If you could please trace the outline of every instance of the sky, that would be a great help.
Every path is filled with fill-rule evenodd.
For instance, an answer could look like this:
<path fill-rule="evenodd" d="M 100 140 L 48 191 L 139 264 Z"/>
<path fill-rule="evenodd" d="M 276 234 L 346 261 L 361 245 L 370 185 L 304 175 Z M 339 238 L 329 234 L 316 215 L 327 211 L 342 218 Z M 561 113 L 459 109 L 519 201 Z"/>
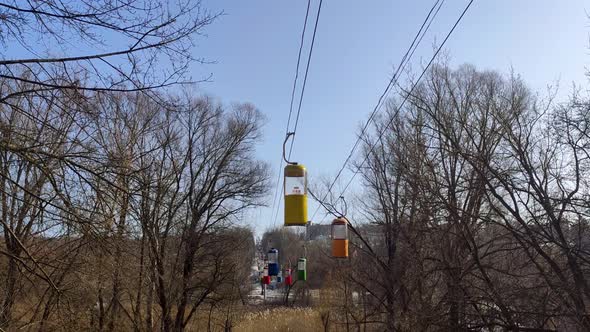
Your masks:
<path fill-rule="evenodd" d="M 359 1 L 343 0 L 323 0 L 319 23 L 291 159 L 305 165 L 308 170 L 310 184 L 315 187 L 321 179 L 334 178 L 354 143 L 361 126 L 367 118 L 435 0 L 402 1 L 380 0 Z M 216 62 L 212 64 L 193 64 L 189 74 L 196 81 L 212 74 L 212 81 L 199 84 L 196 91 L 216 98 L 227 105 L 236 102 L 252 102 L 265 116 L 264 139 L 257 148 L 257 157 L 269 164 L 272 170 L 272 190 L 264 202 L 269 206 L 248 211 L 242 224 L 252 227 L 260 236 L 266 228 L 282 225 L 282 200 L 278 200 L 278 219 L 271 211 L 278 177 L 283 171 L 279 168 L 299 45 L 307 1 L 272 1 L 202 0 L 203 6 L 214 13 L 224 13 L 195 39 L 194 56 Z M 558 98 L 566 98 L 574 82 L 588 87 L 585 71 L 590 64 L 590 17 L 590 1 L 574 0 L 476 0 L 444 47 L 454 67 L 467 62 L 481 69 L 491 69 L 506 73 L 513 69 L 536 91 L 543 92 L 547 86 L 559 84 Z M 469 0 L 446 0 L 439 13 L 410 62 L 415 72 L 430 58 L 466 5 Z M 319 0 L 312 0 L 301 69 L 304 68 Z M 14 43 L 0 53 L 7 58 L 28 57 L 24 49 Z M 362 190 L 356 181 L 345 195 L 349 206 L 362 197 Z M 105 36 L 107 50 L 122 42 Z M 312 222 L 329 221 L 321 209 Z M 353 173 L 347 169 L 340 178 L 343 183 L 347 183 Z M 75 56 L 81 51 L 69 44 L 63 46 Z M 310 200 L 309 214 L 316 210 L 317 204 Z M 38 42 L 43 43 L 43 36 L 36 36 Z"/>
<path fill-rule="evenodd" d="M 310 183 L 336 174 L 352 147 L 362 124 L 367 118 L 434 1 L 364 1 L 324 0 L 322 7 L 292 158 L 307 167 Z M 199 86 L 198 91 L 219 98 L 223 103 L 252 102 L 268 118 L 264 130 L 264 139 L 257 151 L 258 157 L 272 165 L 272 191 L 267 200 L 268 207 L 249 212 L 244 223 L 253 227 L 260 234 L 269 227 L 282 225 L 282 200 L 275 225 L 271 210 L 279 168 L 282 145 L 285 134 L 300 37 L 307 1 L 235 1 L 207 0 L 203 4 L 213 11 L 223 10 L 224 15 L 206 29 L 206 37 L 199 39 L 194 51 L 200 56 L 216 61 L 215 65 L 197 66 L 192 72 L 194 79 L 212 73 L 212 81 Z M 590 21 L 585 11 L 590 11 L 590 2 L 578 0 L 557 1 L 545 0 L 476 0 L 444 47 L 452 65 L 470 63 L 481 69 L 497 70 L 506 73 L 513 69 L 536 91 L 544 92 L 547 86 L 559 86 L 558 97 L 566 98 L 574 83 L 586 84 L 585 70 L 590 63 L 589 45 Z M 440 44 L 468 1 L 447 0 L 411 60 L 412 69 L 417 70 L 434 54 L 433 45 Z M 304 56 L 310 46 L 312 28 L 319 0 L 312 0 Z M 357 183 L 347 194 L 362 200 L 362 191 Z M 327 221 L 323 210 L 319 212 L 313 222 Z M 342 177 L 343 182 L 348 181 L 352 173 L 347 170 Z M 310 201 L 310 217 L 317 205 Z"/>

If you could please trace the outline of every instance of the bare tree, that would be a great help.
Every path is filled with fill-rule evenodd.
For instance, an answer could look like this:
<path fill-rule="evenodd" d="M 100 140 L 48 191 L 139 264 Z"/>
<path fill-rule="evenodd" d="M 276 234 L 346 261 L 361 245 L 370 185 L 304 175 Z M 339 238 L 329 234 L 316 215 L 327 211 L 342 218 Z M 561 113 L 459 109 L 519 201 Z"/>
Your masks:
<path fill-rule="evenodd" d="M 352 223 L 354 235 L 352 269 L 344 278 L 352 279 L 354 287 L 373 297 L 372 306 L 359 321 L 382 323 L 387 330 L 412 329 L 428 330 L 441 328 L 450 330 L 493 329 L 544 331 L 559 329 L 586 330 L 586 242 L 582 240 L 587 228 L 585 201 L 586 142 L 585 103 L 576 97 L 568 104 L 552 107 L 550 94 L 545 103 L 530 92 L 516 75 L 504 76 L 494 72 L 479 72 L 469 65 L 453 70 L 443 63 L 430 69 L 422 82 L 413 91 L 401 91 L 406 103 L 391 102 L 389 115 L 376 120 L 375 133 L 363 137 L 366 147 L 359 166 L 365 185 L 365 218 L 371 225 Z"/>
<path fill-rule="evenodd" d="M 227 111 L 207 97 L 190 101 L 174 111 L 163 113 L 149 121 L 155 128 L 148 136 L 137 141 L 147 153 L 140 155 L 136 160 L 136 174 L 132 177 L 137 180 L 138 196 L 132 200 L 132 210 L 140 223 L 149 259 L 146 275 L 155 290 L 155 298 L 161 310 L 161 324 L 163 330 L 183 330 L 201 305 L 207 301 L 226 282 L 232 282 L 229 255 L 230 248 L 235 248 L 236 243 L 221 235 L 237 220 L 243 210 L 258 205 L 267 188 L 267 166 L 252 158 L 254 145 L 259 138 L 260 114 L 250 105 L 234 105 L 233 110 Z M 152 327 L 151 306 L 152 296 L 149 289 L 146 324 Z M 173 318 L 172 307 L 176 308 Z"/>
<path fill-rule="evenodd" d="M 0 34 L 0 40 L 6 45 L 13 45 L 30 54 L 30 58 L 6 58 L 12 54 L 3 54 L 0 63 L 0 77 L 7 80 L 30 83 L 29 88 L 0 96 L 2 102 L 16 95 L 59 89 L 71 89 L 91 91 L 143 91 L 185 82 L 183 76 L 190 63 L 204 61 L 193 56 L 191 50 L 192 38 L 220 14 L 212 14 L 203 9 L 200 1 L 186 0 L 170 2 L 147 0 L 62 2 L 52 0 L 40 2 L 7 1 L 0 3 L 0 20 L 5 27 Z M 25 70 L 32 74 L 26 77 L 19 74 Z M 48 49 L 43 45 L 52 45 Z"/>

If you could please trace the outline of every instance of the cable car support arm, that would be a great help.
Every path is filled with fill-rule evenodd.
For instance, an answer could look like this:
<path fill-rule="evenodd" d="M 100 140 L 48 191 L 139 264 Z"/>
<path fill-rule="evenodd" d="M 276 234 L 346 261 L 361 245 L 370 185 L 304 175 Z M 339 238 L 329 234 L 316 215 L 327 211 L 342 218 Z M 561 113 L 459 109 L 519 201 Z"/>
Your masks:
<path fill-rule="evenodd" d="M 288 132 L 286 135 L 286 137 L 283 144 L 283 158 L 287 164 L 291 164 L 294 165 L 298 164 L 296 162 L 292 162 L 288 160 L 287 161 L 286 150 L 286 145 L 290 137 L 295 135 L 295 132 Z"/>

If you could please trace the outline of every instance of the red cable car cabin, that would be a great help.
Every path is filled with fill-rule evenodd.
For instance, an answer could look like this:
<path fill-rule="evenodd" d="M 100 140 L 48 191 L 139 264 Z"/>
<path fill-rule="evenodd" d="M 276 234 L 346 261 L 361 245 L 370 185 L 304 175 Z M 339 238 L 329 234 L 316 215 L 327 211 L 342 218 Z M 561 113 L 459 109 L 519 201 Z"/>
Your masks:
<path fill-rule="evenodd" d="M 285 272 L 285 285 L 287 286 L 291 286 L 293 284 L 293 280 L 291 272 L 291 269 L 286 269 Z"/>

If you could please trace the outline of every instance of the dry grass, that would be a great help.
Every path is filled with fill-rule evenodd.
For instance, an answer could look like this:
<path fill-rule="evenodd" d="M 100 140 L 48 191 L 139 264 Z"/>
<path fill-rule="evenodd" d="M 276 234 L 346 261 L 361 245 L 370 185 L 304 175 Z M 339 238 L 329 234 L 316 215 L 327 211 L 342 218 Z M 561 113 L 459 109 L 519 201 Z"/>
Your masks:
<path fill-rule="evenodd" d="M 261 311 L 245 314 L 241 320 L 235 325 L 235 331 L 242 332 L 277 331 L 323 331 L 320 313 L 310 308 L 274 308 Z"/>

